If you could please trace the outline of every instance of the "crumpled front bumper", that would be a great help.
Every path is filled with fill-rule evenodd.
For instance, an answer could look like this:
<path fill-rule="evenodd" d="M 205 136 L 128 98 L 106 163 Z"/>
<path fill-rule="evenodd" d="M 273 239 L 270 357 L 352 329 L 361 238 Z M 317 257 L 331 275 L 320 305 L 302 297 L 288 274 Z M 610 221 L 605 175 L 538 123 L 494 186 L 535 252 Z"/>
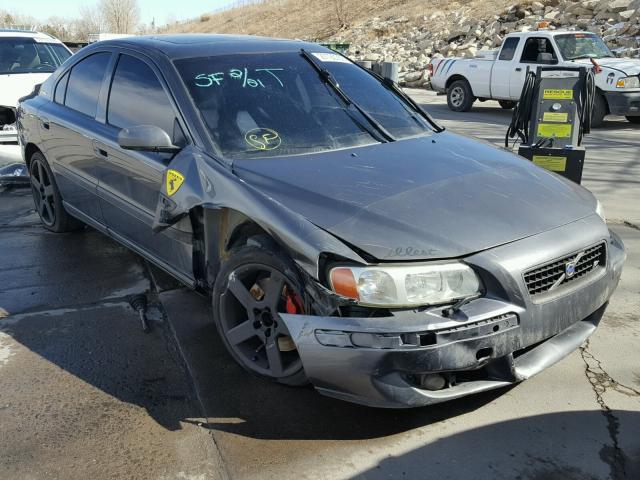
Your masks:
<path fill-rule="evenodd" d="M 618 283 L 625 258 L 624 246 L 615 233 L 608 231 L 599 217 L 593 216 L 564 227 L 468 257 L 464 260 L 479 272 L 487 290 L 485 296 L 469 303 L 452 317 L 442 317 L 442 307 L 419 310 L 393 312 L 392 316 L 366 318 L 281 315 L 298 349 L 308 378 L 321 393 L 348 401 L 376 407 L 401 408 L 428 405 L 508 385 L 527 379 L 557 362 L 580 346 L 595 330 Z M 527 292 L 522 274 L 527 269 L 602 240 L 607 242 L 607 265 L 596 273 L 569 283 L 567 287 L 542 300 L 531 298 Z M 415 378 L 432 373 L 442 374 L 447 380 L 445 387 L 434 391 L 422 388 Z"/>

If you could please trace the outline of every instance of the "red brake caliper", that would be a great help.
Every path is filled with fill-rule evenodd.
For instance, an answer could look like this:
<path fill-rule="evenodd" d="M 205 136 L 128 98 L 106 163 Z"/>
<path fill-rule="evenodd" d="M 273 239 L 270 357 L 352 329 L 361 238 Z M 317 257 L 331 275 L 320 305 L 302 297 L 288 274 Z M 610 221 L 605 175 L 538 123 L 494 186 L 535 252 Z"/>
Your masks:
<path fill-rule="evenodd" d="M 286 312 L 290 314 L 304 314 L 304 309 L 302 305 L 302 300 L 300 296 L 296 293 L 289 290 L 289 288 L 286 288 Z"/>

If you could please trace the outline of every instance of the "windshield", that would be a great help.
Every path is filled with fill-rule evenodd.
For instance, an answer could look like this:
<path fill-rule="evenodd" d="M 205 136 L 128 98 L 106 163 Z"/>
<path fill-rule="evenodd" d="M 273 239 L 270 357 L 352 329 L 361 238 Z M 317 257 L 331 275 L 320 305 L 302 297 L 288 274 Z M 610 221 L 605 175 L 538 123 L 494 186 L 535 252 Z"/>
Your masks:
<path fill-rule="evenodd" d="M 324 82 L 315 68 L 296 51 L 264 54 L 241 54 L 183 59 L 175 62 L 180 74 L 216 143 L 224 156 L 230 159 L 272 156 L 294 155 L 367 145 L 379 142 L 379 135 L 362 113 L 345 102 L 328 83 Z M 397 140 L 433 132 L 427 121 L 373 77 L 341 56 L 334 53 L 311 53 L 319 65 L 329 71 L 346 95 L 385 129 Z"/>
<path fill-rule="evenodd" d="M 570 34 L 556 35 L 555 40 L 562 55 L 565 60 L 573 60 L 583 58 L 594 58 L 615 57 L 602 40 L 601 38 L 594 34 L 576 33 Z"/>
<path fill-rule="evenodd" d="M 0 40 L 0 74 L 40 73 L 54 72 L 71 54 L 63 45 L 56 43 L 42 43 L 31 38 L 19 37 L 2 37 Z"/>

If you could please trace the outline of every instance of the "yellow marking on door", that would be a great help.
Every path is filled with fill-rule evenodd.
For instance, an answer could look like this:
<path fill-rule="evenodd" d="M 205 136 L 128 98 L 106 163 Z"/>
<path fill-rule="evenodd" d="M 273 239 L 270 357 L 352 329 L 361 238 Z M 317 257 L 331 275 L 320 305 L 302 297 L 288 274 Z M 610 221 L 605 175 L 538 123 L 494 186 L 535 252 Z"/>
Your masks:
<path fill-rule="evenodd" d="M 168 196 L 171 196 L 175 194 L 183 184 L 185 177 L 179 172 L 175 170 L 167 170 L 166 181 L 166 188 Z"/>
<path fill-rule="evenodd" d="M 546 122 L 553 122 L 566 123 L 568 120 L 568 113 L 550 112 L 544 112 L 543 117 L 543 121 Z"/>
<path fill-rule="evenodd" d="M 534 164 L 551 171 L 558 172 L 564 172 L 566 169 L 566 162 L 567 158 L 560 156 L 542 156 L 534 155 L 532 160 Z"/>
<path fill-rule="evenodd" d="M 537 135 L 541 137 L 548 137 L 567 138 L 571 136 L 572 128 L 572 124 L 551 124 L 539 123 L 538 128 Z"/>

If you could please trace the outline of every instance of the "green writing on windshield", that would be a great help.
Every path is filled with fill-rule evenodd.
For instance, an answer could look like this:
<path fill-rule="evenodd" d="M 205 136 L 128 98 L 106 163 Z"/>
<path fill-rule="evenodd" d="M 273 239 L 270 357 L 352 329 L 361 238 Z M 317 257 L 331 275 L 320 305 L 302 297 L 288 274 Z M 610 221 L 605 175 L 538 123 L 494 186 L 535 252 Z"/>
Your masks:
<path fill-rule="evenodd" d="M 241 86 L 244 88 L 266 88 L 265 82 L 275 79 L 281 88 L 285 86 L 277 73 L 284 70 L 283 68 L 259 68 L 255 69 L 241 68 L 230 68 L 227 72 L 201 73 L 195 76 L 195 86 L 203 88 L 215 87 L 224 85 L 226 79 L 229 78 L 231 81 L 242 82 Z"/>

